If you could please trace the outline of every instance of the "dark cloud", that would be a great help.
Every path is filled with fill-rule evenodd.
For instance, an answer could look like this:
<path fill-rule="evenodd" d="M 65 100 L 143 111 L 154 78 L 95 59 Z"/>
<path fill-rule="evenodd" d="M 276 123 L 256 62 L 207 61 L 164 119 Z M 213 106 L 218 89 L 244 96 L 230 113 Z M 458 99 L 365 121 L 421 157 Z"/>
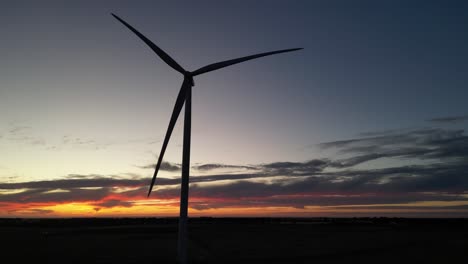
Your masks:
<path fill-rule="evenodd" d="M 453 116 L 436 118 L 430 119 L 426 121 L 437 123 L 457 123 L 461 122 L 466 121 L 468 120 L 468 115 L 465 115 L 461 116 Z"/>
<path fill-rule="evenodd" d="M 192 168 L 197 170 L 204 171 L 219 169 L 257 169 L 256 167 L 250 166 L 233 165 L 223 164 L 204 164 L 200 165 L 192 166 Z"/>
<path fill-rule="evenodd" d="M 0 202 L 19 202 L 23 203 L 34 202 L 40 202 L 44 203 L 51 202 L 97 201 L 105 199 L 108 195 L 115 194 L 115 188 L 132 188 L 137 189 L 142 187 L 146 188 L 148 181 L 147 179 L 128 179 L 94 174 L 88 175 L 82 175 L 72 174 L 66 176 L 65 179 L 40 181 L 5 183 L 0 183 L 0 189 L 7 190 L 24 190 L 23 192 L 0 194 Z M 173 180 L 161 178 L 157 180 L 161 184 L 165 184 Z M 125 195 L 129 197 L 136 196 L 142 196 L 140 194 L 129 192 Z"/>
<path fill-rule="evenodd" d="M 258 166 L 270 174 L 282 175 L 297 176 L 312 175 L 323 170 L 327 166 L 328 162 L 327 160 L 314 159 L 309 161 L 303 162 L 277 162 L 266 164 Z"/>
<path fill-rule="evenodd" d="M 192 170 L 193 169 L 201 171 L 208 171 L 218 169 L 256 169 L 255 167 L 251 166 L 234 165 L 224 164 L 202 164 L 200 165 L 196 165 L 192 166 Z M 180 171 L 181 169 L 181 164 L 177 164 L 163 161 L 161 164 L 160 170 L 173 172 L 174 171 Z M 146 169 L 155 169 L 156 164 L 151 164 L 142 166 L 138 166 L 139 168 Z"/>
<path fill-rule="evenodd" d="M 160 169 L 162 171 L 169 171 L 171 172 L 176 171 L 180 171 L 181 169 L 181 165 L 179 164 L 172 163 L 163 161 L 161 164 Z M 150 165 L 139 166 L 137 167 L 144 169 L 152 169 L 154 170 L 156 166 L 156 164 L 148 164 Z"/>
<path fill-rule="evenodd" d="M 237 206 L 285 206 L 300 207 L 314 205 L 330 206 L 343 205 L 360 205 L 404 203 L 423 201 L 468 201 L 468 165 L 460 164 L 440 164 L 438 165 L 421 165 L 369 170 L 349 170 L 338 172 L 321 173 L 314 176 L 302 177 L 284 181 L 270 182 L 260 182 L 248 181 L 249 177 L 221 185 L 200 185 L 194 182 L 191 186 L 191 196 L 198 197 L 198 202 L 192 204 L 199 210 L 218 207 Z M 161 189 L 154 196 L 173 197 L 178 197 L 179 189 Z M 213 180 L 220 176 L 213 176 Z"/>
<path fill-rule="evenodd" d="M 78 188 L 107 187 L 119 186 L 124 187 L 135 187 L 145 185 L 147 184 L 147 180 L 123 179 L 114 179 L 102 176 L 102 177 L 89 178 L 75 179 L 62 179 L 58 180 L 38 181 L 27 182 L 5 183 L 0 183 L 0 189 L 46 189 L 50 190 L 59 189 L 74 189 Z M 164 181 L 164 178 L 159 180 Z"/>
<path fill-rule="evenodd" d="M 288 206 L 298 208 L 313 205 L 333 206 L 346 205 L 370 205 L 418 202 L 419 201 L 468 201 L 468 138 L 463 130 L 422 129 L 409 131 L 389 131 L 378 136 L 323 143 L 322 148 L 333 147 L 346 154 L 348 158 L 336 159 L 314 159 L 303 162 L 286 161 L 246 166 L 218 164 L 202 164 L 201 170 L 214 170 L 220 168 L 243 169 L 255 169 L 248 173 L 227 173 L 205 176 L 192 175 L 190 179 L 190 195 L 195 198 L 191 204 L 192 208 L 202 210 L 210 208 L 229 207 Z M 7 190 L 26 189 L 22 192 L 0 195 L 0 203 L 16 202 L 25 203 L 91 201 L 96 209 L 118 206 L 132 207 L 131 199 L 144 199 L 150 178 L 143 179 L 132 173 L 130 180 L 126 174 L 109 176 L 96 174 L 84 175 L 71 174 L 60 180 L 39 181 L 15 183 L 0 183 L 0 189 Z M 156 181 L 157 190 L 153 193 L 152 198 L 163 199 L 177 199 L 180 194 L 180 176 L 173 179 L 159 177 Z M 381 158 L 397 158 L 414 159 L 422 161 L 416 165 L 397 166 L 388 168 L 356 169 L 356 165 L 376 160 Z M 179 164 L 163 163 L 166 170 L 179 170 Z"/>
<path fill-rule="evenodd" d="M 40 188 L 36 189 L 29 189 L 23 192 L 10 194 L 4 194 L 0 195 L 0 202 L 9 202 L 32 203 L 38 203 L 61 202 L 68 202 L 91 201 L 96 201 L 104 198 L 111 193 L 111 188 L 103 188 L 98 190 L 80 189 L 78 188 L 61 191 L 62 192 L 50 192 L 56 189 Z"/>
<path fill-rule="evenodd" d="M 370 153 L 372 154 L 368 154 L 354 157 L 346 159 L 339 160 L 331 162 L 330 162 L 329 166 L 331 167 L 338 168 L 346 168 L 354 166 L 359 164 L 362 163 L 380 158 L 385 156 L 384 154 L 374 153 Z"/>
<path fill-rule="evenodd" d="M 391 134 L 397 133 L 401 132 L 401 130 L 393 129 L 390 129 L 386 130 L 378 131 L 364 132 L 359 134 L 360 136 L 369 137 L 381 136 Z"/>
<path fill-rule="evenodd" d="M 384 157 L 392 158 L 408 158 L 424 160 L 427 159 L 440 159 L 446 161 L 452 159 L 468 159 L 468 136 L 465 135 L 465 131 L 460 129 L 456 130 L 432 129 L 422 129 L 402 132 L 389 132 L 381 136 L 353 139 L 342 141 L 327 142 L 318 145 L 323 149 L 334 148 L 343 154 L 353 154 L 356 155 L 347 159 L 330 162 L 330 166 L 338 168 L 349 167 L 365 162 L 370 161 Z"/>
<path fill-rule="evenodd" d="M 16 209 L 10 210 L 9 209 L 9 213 L 17 213 L 19 212 L 25 214 L 34 214 L 45 215 L 50 214 L 54 212 L 53 210 L 45 209 L 40 209 L 34 208 L 32 209 L 22 209 L 14 210 Z"/>
<path fill-rule="evenodd" d="M 313 174 L 316 170 L 316 166 L 311 166 L 310 176 L 297 176 L 296 168 L 310 168 L 310 162 L 298 163 L 273 163 L 267 166 L 283 173 L 290 173 L 283 180 L 275 181 L 251 181 L 259 179 L 268 179 L 276 174 L 266 172 L 247 174 L 229 174 L 191 177 L 191 197 L 196 197 L 198 201 L 190 204 L 199 209 L 234 206 L 290 206 L 298 208 L 313 205 L 357 205 L 395 203 L 403 203 L 428 200 L 449 201 L 467 200 L 465 193 L 468 188 L 468 164 L 457 163 L 449 164 L 406 166 L 391 168 L 368 170 L 348 170 L 337 172 L 320 172 Z M 105 179 L 91 178 L 36 182 L 16 183 L 6 183 L 1 185 L 0 189 L 16 189 L 20 187 L 27 188 L 24 192 L 12 194 L 0 195 L 0 202 L 51 202 L 96 201 L 95 207 L 132 206 L 126 199 L 137 198 L 144 198 L 147 190 L 148 180 Z M 152 198 L 163 199 L 171 198 L 177 199 L 180 193 L 179 187 L 180 179 L 158 178 L 157 186 L 170 186 L 157 190 L 153 193 Z M 133 187 L 132 190 L 118 193 L 122 198 L 107 199 L 116 195 L 114 187 Z M 216 183 L 223 180 L 223 184 L 212 184 L 207 185 L 203 183 Z M 89 189 L 84 187 L 102 187 L 97 189 Z M 61 192 L 50 192 L 60 188 Z M 319 164 L 316 160 L 312 164 Z M 303 169 L 302 174 L 307 173 Z"/>

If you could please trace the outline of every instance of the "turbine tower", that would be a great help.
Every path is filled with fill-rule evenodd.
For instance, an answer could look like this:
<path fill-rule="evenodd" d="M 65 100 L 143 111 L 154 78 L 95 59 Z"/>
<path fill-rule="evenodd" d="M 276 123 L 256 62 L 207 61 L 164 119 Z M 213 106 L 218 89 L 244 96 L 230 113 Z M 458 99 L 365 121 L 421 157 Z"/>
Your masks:
<path fill-rule="evenodd" d="M 188 262 L 187 251 L 187 219 L 188 203 L 189 181 L 190 159 L 191 120 L 191 96 L 194 83 L 193 77 L 198 75 L 216 70 L 235 64 L 254 59 L 275 54 L 300 50 L 303 48 L 286 49 L 262 53 L 234 59 L 211 64 L 203 67 L 191 72 L 186 70 L 182 67 L 166 53 L 132 26 L 113 13 L 112 15 L 134 33 L 144 42 L 165 62 L 171 67 L 183 75 L 184 79 L 175 104 L 161 150 L 152 180 L 149 189 L 147 196 L 149 197 L 154 186 L 155 180 L 161 165 L 166 148 L 181 110 L 185 103 L 183 146 L 181 192 L 178 243 L 178 254 L 179 262 L 184 264 Z"/>

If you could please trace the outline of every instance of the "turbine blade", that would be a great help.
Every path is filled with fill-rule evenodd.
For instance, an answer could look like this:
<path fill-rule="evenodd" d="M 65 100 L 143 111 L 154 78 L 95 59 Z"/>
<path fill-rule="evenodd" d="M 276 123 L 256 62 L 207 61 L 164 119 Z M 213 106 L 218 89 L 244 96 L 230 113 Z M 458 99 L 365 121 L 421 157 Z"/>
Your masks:
<path fill-rule="evenodd" d="M 173 59 L 165 52 L 156 45 L 133 27 L 126 22 L 115 14 L 111 13 L 114 18 L 115 18 L 123 24 L 134 33 L 150 47 L 159 57 L 171 67 L 177 71 L 183 74 L 185 73 L 185 70 Z"/>
<path fill-rule="evenodd" d="M 165 152 L 175 125 L 182 108 L 184 104 L 187 92 L 187 88 L 191 85 L 188 79 L 184 78 L 184 81 L 179 92 L 171 117 L 165 137 L 163 143 L 162 147 L 155 170 L 147 196 L 149 197 L 153 188 L 155 181 L 157 175 L 161 165 L 163 158 Z"/>
<path fill-rule="evenodd" d="M 275 54 L 289 52 L 303 49 L 301 48 L 296 48 L 292 49 L 288 49 L 269 52 L 252 55 L 235 59 L 225 61 L 212 64 L 205 66 L 197 70 L 192 73 L 193 76 L 198 75 L 223 68 L 228 66 L 246 61 L 258 58 Z"/>

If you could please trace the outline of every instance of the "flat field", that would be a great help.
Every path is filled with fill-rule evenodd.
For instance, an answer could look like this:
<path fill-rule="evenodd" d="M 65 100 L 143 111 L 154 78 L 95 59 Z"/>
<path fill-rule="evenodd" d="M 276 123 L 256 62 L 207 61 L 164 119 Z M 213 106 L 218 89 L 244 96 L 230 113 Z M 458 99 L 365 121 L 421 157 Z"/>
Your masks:
<path fill-rule="evenodd" d="M 393 263 L 468 263 L 468 219 L 412 219 L 390 218 L 349 218 L 345 219 L 325 218 L 304 219 L 278 218 L 194 218 L 189 221 L 189 252 L 191 263 Z M 177 231 L 177 218 L 165 219 L 141 218 L 105 219 L 0 219 L 1 263 L 176 263 Z"/>

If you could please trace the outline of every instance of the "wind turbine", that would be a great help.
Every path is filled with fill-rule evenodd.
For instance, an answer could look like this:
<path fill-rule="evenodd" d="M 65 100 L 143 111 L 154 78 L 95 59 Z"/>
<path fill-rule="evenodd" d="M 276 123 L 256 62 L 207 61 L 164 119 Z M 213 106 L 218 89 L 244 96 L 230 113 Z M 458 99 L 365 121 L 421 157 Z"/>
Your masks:
<path fill-rule="evenodd" d="M 216 70 L 235 64 L 254 59 L 275 54 L 301 50 L 302 48 L 287 49 L 268 52 L 252 55 L 235 59 L 220 62 L 207 65 L 191 72 L 186 70 L 182 67 L 166 53 L 132 26 L 116 15 L 112 13 L 112 15 L 140 38 L 144 42 L 165 62 L 171 67 L 183 75 L 184 79 L 175 104 L 161 150 L 152 180 L 148 192 L 148 198 L 151 193 L 155 180 L 163 159 L 164 154 L 178 117 L 185 102 L 184 126 L 183 143 L 182 172 L 180 209 L 178 244 L 178 255 L 180 263 L 187 263 L 187 222 L 188 200 L 189 185 L 190 153 L 191 125 L 191 95 L 194 84 L 193 77 L 198 75 Z"/>

